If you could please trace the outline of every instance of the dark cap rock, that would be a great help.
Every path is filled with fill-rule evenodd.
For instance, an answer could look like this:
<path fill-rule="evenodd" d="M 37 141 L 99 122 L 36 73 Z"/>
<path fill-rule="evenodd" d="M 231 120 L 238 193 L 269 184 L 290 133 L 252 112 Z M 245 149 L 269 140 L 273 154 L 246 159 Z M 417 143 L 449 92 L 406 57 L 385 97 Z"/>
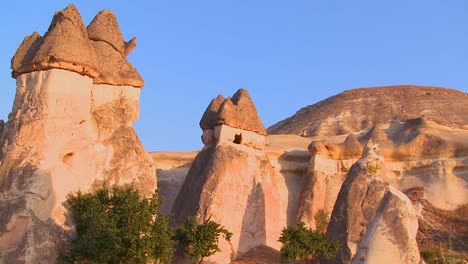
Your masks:
<path fill-rule="evenodd" d="M 90 25 L 86 28 L 78 11 L 75 6 L 72 4 L 63 10 L 56 12 L 46 34 L 42 37 L 36 32 L 25 38 L 12 59 L 12 74 L 14 78 L 23 73 L 54 68 L 69 70 L 93 78 L 94 84 L 127 85 L 137 87 L 142 87 L 144 83 L 141 77 L 131 63 L 124 58 L 136 47 L 136 38 L 131 39 L 128 43 L 124 41 L 115 16 L 111 11 L 104 10 L 98 13 Z"/>
<path fill-rule="evenodd" d="M 101 10 L 95 17 L 92 22 L 88 25 L 87 30 L 90 39 L 96 41 L 102 41 L 107 43 L 113 47 L 116 50 L 121 53 L 122 56 L 126 57 L 133 49 L 136 45 L 136 39 L 134 38 L 129 41 L 130 42 L 125 42 L 121 31 L 118 25 L 117 19 L 115 15 L 112 11 L 106 10 Z"/>
<path fill-rule="evenodd" d="M 200 125 L 202 129 L 210 129 L 222 124 L 241 129 L 255 132 L 263 135 L 267 134 L 263 124 L 259 117 L 255 106 L 247 90 L 243 89 L 239 89 L 232 97 L 226 99 L 220 104 L 222 97 L 219 96 L 211 102 L 201 120 Z M 216 107 L 218 109 L 215 114 Z"/>
<path fill-rule="evenodd" d="M 219 94 L 216 98 L 211 101 L 209 105 L 205 111 L 201 120 L 200 121 L 200 127 L 204 130 L 208 129 L 212 129 L 214 128 L 214 124 L 218 118 L 218 112 L 221 106 L 224 102 L 227 99 L 223 96 Z"/>
<path fill-rule="evenodd" d="M 46 34 L 40 39 L 39 34 L 34 34 L 30 37 L 25 39 L 12 60 L 13 78 L 23 73 L 40 70 L 45 70 L 53 68 L 65 69 L 93 77 L 98 76 L 96 54 L 89 39 L 85 26 L 79 13 L 75 6 L 72 4 L 63 10 L 56 12 Z"/>

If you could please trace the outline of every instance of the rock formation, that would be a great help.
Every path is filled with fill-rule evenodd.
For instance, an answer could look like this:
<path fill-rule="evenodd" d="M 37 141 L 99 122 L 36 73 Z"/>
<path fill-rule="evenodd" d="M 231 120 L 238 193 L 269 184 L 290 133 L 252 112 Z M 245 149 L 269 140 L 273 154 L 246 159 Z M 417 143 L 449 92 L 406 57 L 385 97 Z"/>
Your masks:
<path fill-rule="evenodd" d="M 231 98 L 224 99 L 219 96 L 211 102 L 201 120 L 200 125 L 203 130 L 203 140 L 205 147 L 195 158 L 172 208 L 172 212 L 177 221 L 184 221 L 187 216 L 194 216 L 201 221 L 210 217 L 217 222 L 221 224 L 234 234 L 230 243 L 220 241 L 222 251 L 216 254 L 208 260 L 217 263 L 226 263 L 245 253 L 256 246 L 265 245 L 275 248 L 279 247 L 277 240 L 281 230 L 285 226 L 286 222 L 277 193 L 277 182 L 271 165 L 264 152 L 265 136 L 265 131 L 254 106 L 246 90 L 241 89 Z"/>
<path fill-rule="evenodd" d="M 87 191 L 102 184 L 132 184 L 146 195 L 153 193 L 156 187 L 152 158 L 146 152 L 132 126 L 139 116 L 139 94 L 143 82 L 136 71 L 126 59 L 127 49 L 122 51 L 123 41 L 114 16 L 110 11 L 104 11 L 98 14 L 87 30 L 76 8 L 72 5 L 56 13 L 46 34 L 42 38 L 37 32 L 25 38 L 12 60 L 13 75 L 18 83 L 14 104 L 7 123 L 2 126 L 0 160 L 0 256 L 2 263 L 55 263 L 58 252 L 72 233 L 73 225 L 63 205 L 68 193 L 80 190 Z M 110 40 L 106 32 L 113 33 Z"/>
<path fill-rule="evenodd" d="M 309 162 L 308 171 L 303 182 L 300 197 L 298 201 L 296 217 L 296 222 L 302 221 L 312 228 L 316 228 L 316 222 L 315 217 L 319 210 L 322 210 L 329 215 L 333 209 L 339 190 L 346 177 L 348 171 L 351 166 L 361 154 L 363 149 L 355 135 L 350 134 L 343 143 L 338 144 L 324 143 L 314 141 L 309 146 L 309 151 L 311 154 L 311 158 Z"/>
<path fill-rule="evenodd" d="M 419 253 L 416 241 L 416 234 L 418 227 L 416 213 L 410 201 L 406 196 L 383 181 L 382 176 L 386 174 L 384 160 L 377 146 L 370 140 L 364 149 L 362 157 L 352 167 L 340 191 L 331 216 L 331 220 L 326 234 L 333 240 L 337 240 L 341 245 L 341 251 L 336 258 L 329 263 L 419 263 Z"/>
<path fill-rule="evenodd" d="M 297 219 L 305 222 L 314 228 L 315 224 L 313 217 L 318 210 L 323 209 L 328 212 L 333 208 L 339 189 L 353 163 L 359 158 L 357 154 L 362 148 L 359 142 L 363 143 L 371 139 L 381 146 L 381 152 L 385 159 L 386 174 L 382 176 L 384 181 L 401 191 L 420 186 L 424 186 L 427 191 L 427 199 L 438 208 L 453 209 L 468 202 L 468 189 L 463 181 L 468 161 L 468 134 L 465 130 L 449 128 L 423 118 L 419 118 L 396 123 L 392 125 L 376 125 L 367 132 L 357 137 L 352 134 L 342 143 L 334 144 L 323 141 L 313 141 L 309 147 L 312 156 L 309 165 L 309 171 L 303 184 L 298 206 Z"/>
<path fill-rule="evenodd" d="M 273 168 L 274 178 L 278 188 L 276 192 L 280 207 L 288 225 L 298 221 L 303 221 L 311 227 L 315 227 L 315 216 L 320 209 L 328 213 L 332 212 L 340 190 L 354 164 L 361 158 L 363 147 L 370 139 L 379 145 L 381 155 L 384 159 L 381 166 L 386 172 L 378 174 L 380 183 L 386 190 L 379 199 L 386 202 L 380 202 L 372 209 L 381 217 L 367 219 L 363 226 L 370 225 L 377 235 L 382 228 L 398 228 L 395 226 L 389 227 L 383 221 L 389 217 L 382 208 L 387 208 L 391 205 L 399 208 L 398 215 L 405 219 L 412 216 L 411 210 L 407 208 L 405 199 L 401 198 L 396 190 L 403 192 L 411 188 L 420 187 L 425 189 L 427 205 L 432 210 L 452 210 L 458 208 L 465 208 L 468 201 L 468 189 L 466 183 L 468 168 L 468 137 L 466 117 L 466 94 L 454 90 L 430 87 L 404 86 L 351 90 L 300 111 L 293 120 L 287 120 L 278 124 L 289 124 L 286 132 L 304 135 L 302 124 L 324 128 L 316 133 L 306 132 L 309 137 L 288 134 L 266 135 L 264 148 L 261 140 L 252 141 L 257 143 L 249 144 L 254 149 L 264 149 L 264 153 Z M 162 193 L 172 202 L 188 172 L 188 168 L 193 160 L 194 153 L 181 164 L 177 153 L 170 153 L 170 157 L 163 153 L 157 153 L 156 157 L 163 157 L 163 163 L 158 171 L 158 181 L 172 191 Z M 204 115 L 200 124 L 204 132 L 205 150 L 221 142 L 232 145 L 238 135 L 246 133 L 239 130 L 225 134 L 224 139 L 218 140 L 215 133 L 216 122 L 224 123 L 220 121 L 218 110 L 227 99 L 220 96 L 213 100 Z M 381 238 L 371 236 L 363 232 L 355 244 L 356 253 L 369 245 L 370 241 L 382 241 Z M 335 114 L 339 112 L 360 113 L 365 120 L 357 124 L 346 114 Z M 447 229 L 444 237 L 462 237 L 452 229 Z M 412 234 L 411 225 L 407 225 L 408 237 Z M 409 98 L 420 105 L 411 104 L 407 106 Z M 366 241 L 359 250 L 358 246 L 361 240 Z M 338 126 L 348 127 L 348 130 L 339 130 Z M 275 126 L 268 130 L 277 132 Z M 328 134 L 326 127 L 332 128 Z M 251 131 L 260 131 L 250 127 Z M 461 245 L 459 250 L 466 250 Z M 439 219 L 446 215 L 441 213 Z"/>
<path fill-rule="evenodd" d="M 403 121 L 416 118 L 423 117 L 442 125 L 454 128 L 468 128 L 468 97 L 466 93 L 452 89 L 423 86 L 406 85 L 398 86 L 352 89 L 334 96 L 315 104 L 302 108 L 294 115 L 268 128 L 268 134 L 293 134 L 311 137 L 322 136 L 344 135 L 361 131 L 368 129 L 378 124 Z"/>

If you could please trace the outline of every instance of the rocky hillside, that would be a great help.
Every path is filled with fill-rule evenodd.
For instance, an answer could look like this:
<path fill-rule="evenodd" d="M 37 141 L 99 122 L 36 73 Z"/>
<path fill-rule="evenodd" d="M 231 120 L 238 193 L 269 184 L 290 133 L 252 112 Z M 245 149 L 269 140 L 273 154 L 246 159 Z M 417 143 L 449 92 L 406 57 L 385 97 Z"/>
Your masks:
<path fill-rule="evenodd" d="M 423 86 L 403 85 L 386 87 L 366 88 L 349 90 L 312 105 L 302 108 L 294 115 L 268 128 L 268 134 L 292 134 L 306 136 L 329 136 L 347 134 L 369 128 L 378 123 L 388 123 L 394 121 L 401 121 L 416 118 L 423 117 L 449 127 L 464 128 L 468 127 L 468 94 L 451 89 Z"/>

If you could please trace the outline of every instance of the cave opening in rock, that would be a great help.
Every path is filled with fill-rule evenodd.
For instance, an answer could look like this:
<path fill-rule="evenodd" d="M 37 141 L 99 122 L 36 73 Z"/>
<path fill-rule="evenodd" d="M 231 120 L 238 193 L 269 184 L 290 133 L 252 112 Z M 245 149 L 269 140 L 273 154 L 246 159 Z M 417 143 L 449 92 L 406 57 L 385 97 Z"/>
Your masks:
<path fill-rule="evenodd" d="M 234 139 L 233 143 L 237 144 L 241 144 L 242 142 L 242 134 L 236 134 L 234 138 Z"/>
<path fill-rule="evenodd" d="M 70 165 L 71 161 L 71 159 L 74 155 L 74 153 L 72 152 L 68 153 L 63 157 L 63 162 Z"/>

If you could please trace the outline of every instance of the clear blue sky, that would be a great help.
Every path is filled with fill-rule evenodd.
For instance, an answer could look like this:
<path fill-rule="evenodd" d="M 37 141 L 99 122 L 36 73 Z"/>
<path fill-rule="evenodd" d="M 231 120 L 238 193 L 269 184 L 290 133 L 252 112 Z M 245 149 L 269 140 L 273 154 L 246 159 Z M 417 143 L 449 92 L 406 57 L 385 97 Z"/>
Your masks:
<path fill-rule="evenodd" d="M 341 0 L 305 0 L 301 1 L 265 0 L 221 0 L 147 1 L 89 0 L 74 2 L 87 25 L 100 9 L 110 9 L 116 13 L 125 38 L 137 37 L 137 47 L 129 58 L 147 83 L 142 91 L 140 120 L 136 124 L 137 131 L 147 150 L 192 150 L 201 148 L 199 121 L 204 110 L 212 98 L 219 94 L 230 95 L 243 86 L 250 92 L 265 126 L 269 126 L 293 114 L 299 109 L 351 88 L 399 84 L 411 84 L 441 86 L 468 92 L 468 0 Z M 0 34 L 2 38 L 0 46 L 0 118 L 5 119 L 11 110 L 15 89 L 15 82 L 10 76 L 10 60 L 24 36 L 36 31 L 44 35 L 55 11 L 65 8 L 71 2 L 59 0 L 50 1 L 24 0 L 3 2 L 0 12 Z"/>

